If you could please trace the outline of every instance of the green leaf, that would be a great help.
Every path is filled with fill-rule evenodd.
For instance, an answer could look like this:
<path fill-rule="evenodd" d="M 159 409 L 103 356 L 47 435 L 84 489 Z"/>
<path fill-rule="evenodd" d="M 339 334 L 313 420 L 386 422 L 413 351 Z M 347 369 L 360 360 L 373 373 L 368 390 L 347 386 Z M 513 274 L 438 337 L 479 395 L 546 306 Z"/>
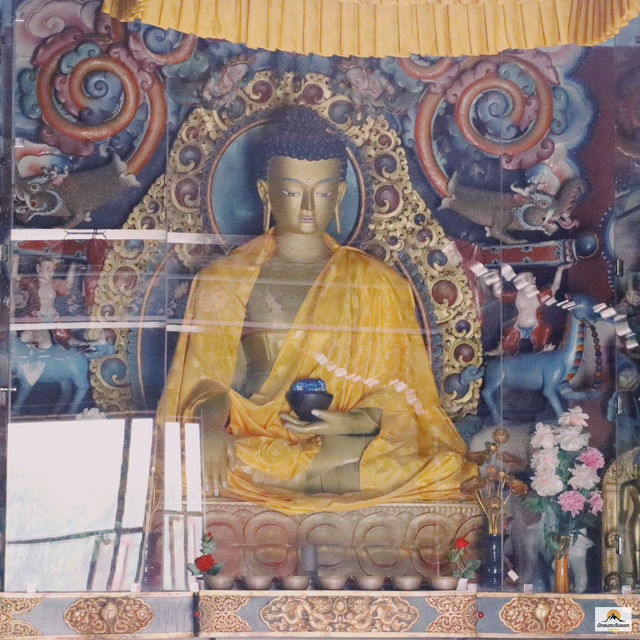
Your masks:
<path fill-rule="evenodd" d="M 548 539 L 548 545 L 554 552 L 561 548 L 562 546 L 554 537 L 550 536 Z"/>
<path fill-rule="evenodd" d="M 202 555 L 213 554 L 216 548 L 216 544 L 213 539 L 214 538 L 203 537 L 201 547 Z"/>
<path fill-rule="evenodd" d="M 475 571 L 479 568 L 481 564 L 481 560 L 479 559 L 472 559 L 467 565 L 466 569 L 470 569 L 474 571 Z"/>
<path fill-rule="evenodd" d="M 524 500 L 524 504 L 529 510 L 539 513 L 544 513 L 546 506 L 546 500 L 539 496 L 533 496 Z"/>
<path fill-rule="evenodd" d="M 459 577 L 470 579 L 474 577 L 476 572 L 469 567 L 468 567 L 464 569 Z"/>
<path fill-rule="evenodd" d="M 197 567 L 194 563 L 188 563 L 187 566 L 188 570 L 190 571 L 192 575 L 196 576 L 203 575 L 202 573 Z"/>

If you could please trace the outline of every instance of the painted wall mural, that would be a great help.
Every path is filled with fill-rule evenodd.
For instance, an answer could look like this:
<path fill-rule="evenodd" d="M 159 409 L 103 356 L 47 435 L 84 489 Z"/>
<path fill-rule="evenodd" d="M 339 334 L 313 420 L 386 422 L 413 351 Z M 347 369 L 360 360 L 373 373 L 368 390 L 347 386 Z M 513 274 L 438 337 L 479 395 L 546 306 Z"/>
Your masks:
<path fill-rule="evenodd" d="M 603 450 L 607 462 L 640 446 L 640 380 L 638 339 L 640 332 L 640 145 L 637 109 L 640 69 L 634 47 L 579 48 L 571 46 L 467 58 L 330 58 L 251 49 L 223 41 L 208 41 L 138 23 L 123 25 L 103 15 L 97 0 L 28 0 L 15 3 L 15 163 L 11 313 L 12 369 L 17 388 L 11 403 L 15 421 L 54 415 L 154 415 L 186 308 L 192 277 L 205 263 L 262 233 L 262 206 L 255 188 L 259 168 L 253 150 L 260 145 L 274 110 L 284 105 L 306 105 L 325 118 L 351 141 L 341 230 L 332 225 L 328 232 L 342 243 L 360 248 L 391 265 L 410 281 L 442 404 L 467 442 L 483 444 L 498 424 L 510 427 L 513 450 L 527 457 L 529 435 L 537 422 L 554 421 L 569 407 L 580 405 L 589 415 L 593 446 Z M 600 576 L 593 576 L 583 588 L 598 589 Z M 587 552 L 600 562 L 598 544 Z M 543 584 L 542 570 L 530 578 Z"/>

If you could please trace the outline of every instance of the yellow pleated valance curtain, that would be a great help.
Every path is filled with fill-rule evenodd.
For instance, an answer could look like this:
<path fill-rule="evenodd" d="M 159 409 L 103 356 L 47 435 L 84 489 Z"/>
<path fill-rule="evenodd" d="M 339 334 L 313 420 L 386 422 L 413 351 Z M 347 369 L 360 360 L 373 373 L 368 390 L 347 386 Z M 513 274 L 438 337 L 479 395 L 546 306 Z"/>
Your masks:
<path fill-rule="evenodd" d="M 252 48 L 347 56 L 405 56 L 412 54 L 439 56 L 488 54 L 511 48 L 531 48 L 564 44 L 593 45 L 607 40 L 640 12 L 640 0 L 104 0 L 103 11 L 123 21 L 138 19 L 145 23 L 206 37 L 245 43 Z"/>

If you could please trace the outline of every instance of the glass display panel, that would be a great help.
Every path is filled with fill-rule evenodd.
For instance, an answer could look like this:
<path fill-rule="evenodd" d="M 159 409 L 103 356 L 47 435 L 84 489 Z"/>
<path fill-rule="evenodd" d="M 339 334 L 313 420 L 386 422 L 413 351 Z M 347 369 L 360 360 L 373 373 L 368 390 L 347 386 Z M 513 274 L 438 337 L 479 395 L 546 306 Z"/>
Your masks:
<path fill-rule="evenodd" d="M 579 593 L 636 585 L 633 550 L 638 521 L 636 488 L 638 338 L 636 56 L 628 36 L 615 47 L 515 51 L 475 58 L 340 59 L 262 51 L 139 25 L 108 23 L 91 2 L 15 1 L 15 93 L 13 148 L 14 180 L 7 243 L 4 337 L 13 383 L 5 385 L 9 405 L 5 589 L 21 589 L 34 580 L 41 590 L 190 589 L 196 574 L 216 572 L 250 588 L 258 577 L 284 587 L 301 574 L 319 587 L 445 588 L 461 577 L 489 590 L 553 592 L 564 550 L 574 553 L 567 589 Z M 300 398 L 327 416 L 306 413 Z"/>

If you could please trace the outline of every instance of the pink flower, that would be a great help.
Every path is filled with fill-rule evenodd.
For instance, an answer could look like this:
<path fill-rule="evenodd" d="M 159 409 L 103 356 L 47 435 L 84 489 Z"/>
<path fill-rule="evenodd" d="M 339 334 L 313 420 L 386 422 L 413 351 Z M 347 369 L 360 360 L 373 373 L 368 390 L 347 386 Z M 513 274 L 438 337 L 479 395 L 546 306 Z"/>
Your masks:
<path fill-rule="evenodd" d="M 553 427 L 542 423 L 536 423 L 536 431 L 531 440 L 531 446 L 535 448 L 551 448 L 555 447 L 555 436 Z"/>
<path fill-rule="evenodd" d="M 559 424 L 565 427 L 577 427 L 582 428 L 587 426 L 587 420 L 590 416 L 582 411 L 581 407 L 576 406 L 561 415 L 559 419 Z"/>
<path fill-rule="evenodd" d="M 604 458 L 601 452 L 597 449 L 593 447 L 588 447 L 578 458 L 578 460 L 593 469 L 599 469 L 603 467 L 605 463 Z"/>
<path fill-rule="evenodd" d="M 597 470 L 584 464 L 580 464 L 570 468 L 571 477 L 568 483 L 572 488 L 577 490 L 582 489 L 589 490 L 596 486 L 599 480 Z"/>
<path fill-rule="evenodd" d="M 602 511 L 603 505 L 603 500 L 600 491 L 594 491 L 591 496 L 588 502 L 591 506 L 591 513 L 596 515 Z"/>
<path fill-rule="evenodd" d="M 569 491 L 566 491 L 558 496 L 558 503 L 563 510 L 571 513 L 572 516 L 577 516 L 582 510 L 586 501 L 585 497 L 578 491 L 573 490 Z"/>

